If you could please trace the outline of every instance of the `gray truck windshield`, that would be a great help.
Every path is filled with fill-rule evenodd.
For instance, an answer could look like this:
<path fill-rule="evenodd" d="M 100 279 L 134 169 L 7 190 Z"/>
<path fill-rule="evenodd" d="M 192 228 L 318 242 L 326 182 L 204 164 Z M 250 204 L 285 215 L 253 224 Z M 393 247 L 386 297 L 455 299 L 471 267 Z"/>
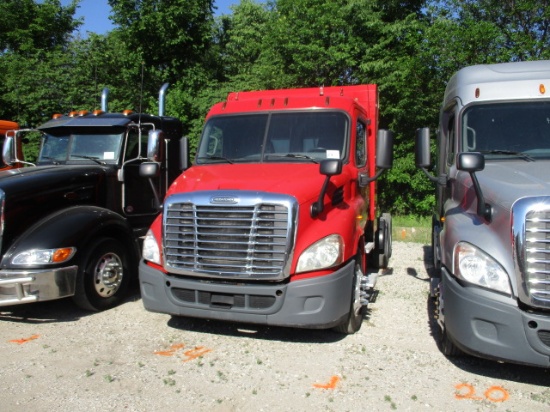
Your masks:
<path fill-rule="evenodd" d="M 43 136 L 43 141 L 38 162 L 94 161 L 101 163 L 113 163 L 117 162 L 121 152 L 122 133 L 117 134 L 76 134 L 56 136 L 47 134 Z"/>
<path fill-rule="evenodd" d="M 550 102 L 546 101 L 534 102 L 522 102 L 473 105 L 465 111 L 463 116 L 462 139 L 463 151 L 484 153 L 487 159 L 500 159 L 521 158 L 525 160 L 533 160 L 539 158 L 550 158 Z"/>
<path fill-rule="evenodd" d="M 349 124 L 348 118 L 344 113 L 328 111 L 308 112 L 266 113 L 241 115 L 230 115 L 216 116 L 209 119 L 204 128 L 197 156 L 197 164 L 216 163 L 262 162 L 312 162 L 316 163 L 325 158 L 341 158 L 345 157 Z"/>

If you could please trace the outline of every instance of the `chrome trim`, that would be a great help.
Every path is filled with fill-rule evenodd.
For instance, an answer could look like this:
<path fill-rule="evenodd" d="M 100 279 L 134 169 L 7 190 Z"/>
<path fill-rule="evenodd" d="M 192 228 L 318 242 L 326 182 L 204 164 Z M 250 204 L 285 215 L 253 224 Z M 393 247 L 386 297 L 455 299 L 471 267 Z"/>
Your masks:
<path fill-rule="evenodd" d="M 197 276 L 212 278 L 281 281 L 289 276 L 295 237 L 298 206 L 296 199 L 287 195 L 248 191 L 203 191 L 199 192 L 182 193 L 171 196 L 166 199 L 163 216 L 163 248 L 164 266 L 167 271 L 173 274 Z M 237 204 L 211 204 L 212 198 L 231 198 L 237 200 Z"/>
<path fill-rule="evenodd" d="M 541 308 L 550 308 L 550 197 L 528 197 L 517 200 L 512 207 L 512 233 L 514 245 L 514 262 L 516 271 L 519 275 L 517 279 L 518 292 L 520 301 L 531 306 Z"/>
<path fill-rule="evenodd" d="M 74 295 L 78 268 L 76 265 L 68 267 L 48 270 L 0 270 L 0 307 L 5 306 L 28 303 L 31 302 L 52 300 Z"/>

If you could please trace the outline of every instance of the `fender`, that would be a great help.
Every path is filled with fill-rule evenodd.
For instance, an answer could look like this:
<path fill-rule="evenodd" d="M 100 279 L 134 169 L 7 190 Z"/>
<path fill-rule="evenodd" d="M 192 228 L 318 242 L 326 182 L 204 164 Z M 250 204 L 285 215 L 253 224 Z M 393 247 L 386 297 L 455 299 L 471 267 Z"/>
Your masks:
<path fill-rule="evenodd" d="M 120 215 L 110 210 L 94 206 L 76 206 L 63 209 L 49 215 L 38 221 L 16 239 L 6 252 L 0 265 L 0 269 L 13 268 L 10 264 L 12 256 L 23 251 L 31 249 L 48 249 L 60 247 L 76 247 L 76 254 L 69 262 L 76 262 L 91 239 L 103 236 L 113 237 L 123 243 L 134 256 L 136 263 L 140 255 L 138 245 L 132 230 L 126 219 Z M 49 265 L 46 267 L 55 267 L 55 265 Z M 64 261 L 63 265 L 68 264 Z"/>

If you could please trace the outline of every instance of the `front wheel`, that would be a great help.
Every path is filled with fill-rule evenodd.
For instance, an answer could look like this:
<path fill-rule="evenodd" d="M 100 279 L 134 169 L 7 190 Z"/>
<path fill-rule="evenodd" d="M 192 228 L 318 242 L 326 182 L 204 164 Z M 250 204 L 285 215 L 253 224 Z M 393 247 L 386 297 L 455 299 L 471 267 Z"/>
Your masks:
<path fill-rule="evenodd" d="M 352 283 L 352 292 L 350 308 L 346 320 L 342 323 L 334 327 L 334 330 L 339 333 L 348 334 L 353 334 L 361 328 L 364 316 L 366 306 L 361 303 L 361 282 L 364 276 L 364 273 L 360 258 L 358 257 L 355 262 L 353 282 Z"/>
<path fill-rule="evenodd" d="M 90 244 L 85 256 L 80 262 L 75 294 L 72 299 L 80 307 L 87 310 L 98 311 L 109 309 L 118 305 L 124 297 L 128 289 L 131 276 L 127 250 L 114 239 L 110 238 L 101 238 Z"/>

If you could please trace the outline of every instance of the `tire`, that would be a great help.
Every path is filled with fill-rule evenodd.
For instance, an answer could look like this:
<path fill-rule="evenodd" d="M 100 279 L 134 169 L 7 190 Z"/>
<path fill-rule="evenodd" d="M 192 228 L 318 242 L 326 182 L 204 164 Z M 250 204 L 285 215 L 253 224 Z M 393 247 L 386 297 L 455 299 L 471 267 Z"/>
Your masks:
<path fill-rule="evenodd" d="M 378 227 L 375 236 L 375 249 L 372 253 L 372 264 L 379 269 L 386 269 L 389 264 L 389 260 L 392 254 L 392 219 L 390 213 L 383 213 L 378 222 Z"/>
<path fill-rule="evenodd" d="M 364 317 L 365 309 L 366 307 L 360 304 L 360 286 L 361 278 L 364 272 L 361 262 L 361 258 L 357 257 L 355 262 L 352 286 L 352 291 L 350 307 L 346 320 L 332 329 L 335 331 L 344 334 L 353 334 L 360 330 Z"/>
<path fill-rule="evenodd" d="M 440 349 L 445 356 L 450 357 L 458 357 L 464 354 L 451 340 L 448 335 L 444 328 L 441 332 L 440 340 L 439 343 Z"/>
<path fill-rule="evenodd" d="M 86 254 L 80 262 L 75 293 L 73 300 L 78 306 L 86 310 L 95 311 L 100 311 L 112 308 L 120 304 L 127 292 L 133 274 L 128 263 L 128 254 L 126 249 L 113 238 L 100 238 L 90 244 Z"/>
<path fill-rule="evenodd" d="M 440 257 L 441 253 L 439 238 L 439 232 L 440 230 L 438 226 L 435 221 L 432 221 L 432 259 L 433 269 L 430 277 L 441 278 L 441 261 Z"/>

